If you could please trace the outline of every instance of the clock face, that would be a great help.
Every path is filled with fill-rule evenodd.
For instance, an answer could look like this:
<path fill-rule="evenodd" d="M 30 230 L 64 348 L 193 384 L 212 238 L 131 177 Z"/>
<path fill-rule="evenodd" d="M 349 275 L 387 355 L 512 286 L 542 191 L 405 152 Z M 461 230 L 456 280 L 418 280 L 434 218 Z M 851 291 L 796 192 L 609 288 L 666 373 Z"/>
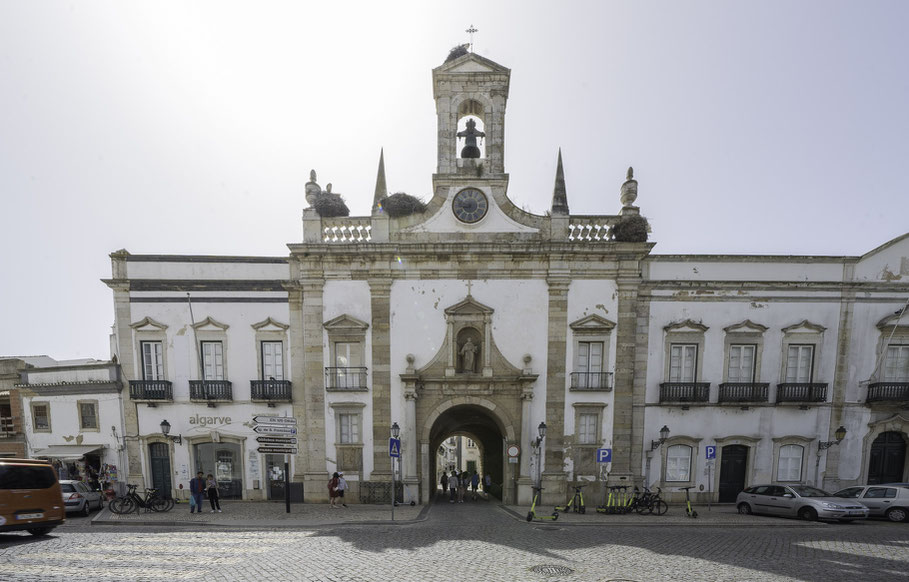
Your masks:
<path fill-rule="evenodd" d="M 488 201 L 486 195 L 480 190 L 473 188 L 465 188 L 457 193 L 453 199 L 452 206 L 453 211 L 456 217 L 463 222 L 468 223 L 475 223 L 482 219 L 486 214 L 488 210 Z"/>

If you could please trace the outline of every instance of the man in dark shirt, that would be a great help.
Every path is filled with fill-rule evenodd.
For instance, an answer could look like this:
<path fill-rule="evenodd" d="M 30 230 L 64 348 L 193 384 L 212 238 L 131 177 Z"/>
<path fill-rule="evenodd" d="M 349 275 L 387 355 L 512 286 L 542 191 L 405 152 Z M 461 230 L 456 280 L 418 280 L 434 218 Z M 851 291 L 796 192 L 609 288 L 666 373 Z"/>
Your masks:
<path fill-rule="evenodd" d="M 200 514 L 202 513 L 203 501 L 203 495 L 206 484 L 202 471 L 199 471 L 196 477 L 190 480 L 190 494 L 192 495 L 194 503 L 191 506 L 191 514 L 197 509 Z"/>

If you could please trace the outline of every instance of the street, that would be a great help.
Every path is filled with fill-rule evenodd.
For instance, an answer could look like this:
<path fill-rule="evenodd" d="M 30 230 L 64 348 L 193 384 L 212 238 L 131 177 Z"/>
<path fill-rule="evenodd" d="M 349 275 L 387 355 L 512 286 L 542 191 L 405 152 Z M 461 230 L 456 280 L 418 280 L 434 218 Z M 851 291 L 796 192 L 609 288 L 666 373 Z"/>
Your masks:
<path fill-rule="evenodd" d="M 909 578 L 909 526 L 881 521 L 847 524 L 807 524 L 795 520 L 771 519 L 759 527 L 699 527 L 678 523 L 668 526 L 654 519 L 643 519 L 640 525 L 584 525 L 584 515 L 570 522 L 528 522 L 496 504 L 482 502 L 461 504 L 435 503 L 424 521 L 395 524 L 384 523 L 323 526 L 306 529 L 218 528 L 200 526 L 91 526 L 88 518 L 73 518 L 44 539 L 20 534 L 0 535 L 0 580 L 30 581 L 67 579 L 164 581 L 168 580 L 243 581 L 299 580 L 314 581 L 438 581 L 463 580 L 482 582 L 552 580 L 579 581 L 789 581 L 832 582 L 841 580 L 886 581 Z"/>

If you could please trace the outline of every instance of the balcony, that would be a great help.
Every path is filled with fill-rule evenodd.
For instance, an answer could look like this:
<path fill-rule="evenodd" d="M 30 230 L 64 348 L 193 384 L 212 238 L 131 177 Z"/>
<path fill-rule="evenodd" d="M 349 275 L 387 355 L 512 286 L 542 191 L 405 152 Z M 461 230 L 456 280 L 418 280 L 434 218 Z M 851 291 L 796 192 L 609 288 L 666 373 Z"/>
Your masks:
<path fill-rule="evenodd" d="M 570 375 L 570 389 L 581 391 L 607 391 L 612 390 L 613 384 L 613 373 L 609 372 L 572 372 Z"/>
<path fill-rule="evenodd" d="M 148 401 L 173 401 L 172 385 L 172 381 L 160 380 L 133 380 L 129 382 L 130 396 L 131 400 Z"/>
<path fill-rule="evenodd" d="M 367 382 L 367 367 L 325 367 L 326 381 L 326 390 L 333 391 L 364 391 L 368 389 Z"/>
<path fill-rule="evenodd" d="M 290 381 L 282 380 L 253 380 L 250 382 L 251 400 L 256 401 L 262 401 L 270 403 L 275 402 L 292 402 L 292 385 Z"/>
<path fill-rule="evenodd" d="M 705 403 L 709 401 L 709 382 L 668 382 L 660 384 L 660 403 Z"/>
<path fill-rule="evenodd" d="M 783 403 L 790 402 L 801 403 L 813 403 L 826 402 L 827 383 L 780 383 L 777 388 L 776 403 Z"/>
<path fill-rule="evenodd" d="M 718 403 L 761 403 L 769 401 L 769 383 L 762 383 L 746 382 L 744 383 L 722 383 L 719 385 L 718 398 Z"/>
<path fill-rule="evenodd" d="M 876 382 L 869 384 L 868 388 L 867 403 L 883 402 L 884 403 L 909 403 L 909 382 Z"/>
<path fill-rule="evenodd" d="M 230 381 L 222 380 L 192 380 L 189 382 L 190 388 L 190 400 L 195 401 L 203 401 L 211 403 L 218 402 L 232 401 L 232 385 Z"/>

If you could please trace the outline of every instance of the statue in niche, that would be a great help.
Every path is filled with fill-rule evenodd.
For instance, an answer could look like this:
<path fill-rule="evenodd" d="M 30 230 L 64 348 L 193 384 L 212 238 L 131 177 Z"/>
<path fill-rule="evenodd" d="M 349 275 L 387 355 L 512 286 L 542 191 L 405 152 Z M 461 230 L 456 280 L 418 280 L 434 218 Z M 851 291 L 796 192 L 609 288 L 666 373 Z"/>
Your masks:
<path fill-rule="evenodd" d="M 477 138 L 485 137 L 485 133 L 480 131 L 476 130 L 476 122 L 472 119 L 468 119 L 466 123 L 466 130 L 457 133 L 456 136 L 465 138 L 465 146 L 461 152 L 461 158 L 480 158 L 480 151 L 477 145 Z"/>
<path fill-rule="evenodd" d="M 473 343 L 472 339 L 469 336 L 459 351 L 462 358 L 462 366 L 461 371 L 464 373 L 476 373 L 476 357 L 480 349 L 479 345 Z"/>

